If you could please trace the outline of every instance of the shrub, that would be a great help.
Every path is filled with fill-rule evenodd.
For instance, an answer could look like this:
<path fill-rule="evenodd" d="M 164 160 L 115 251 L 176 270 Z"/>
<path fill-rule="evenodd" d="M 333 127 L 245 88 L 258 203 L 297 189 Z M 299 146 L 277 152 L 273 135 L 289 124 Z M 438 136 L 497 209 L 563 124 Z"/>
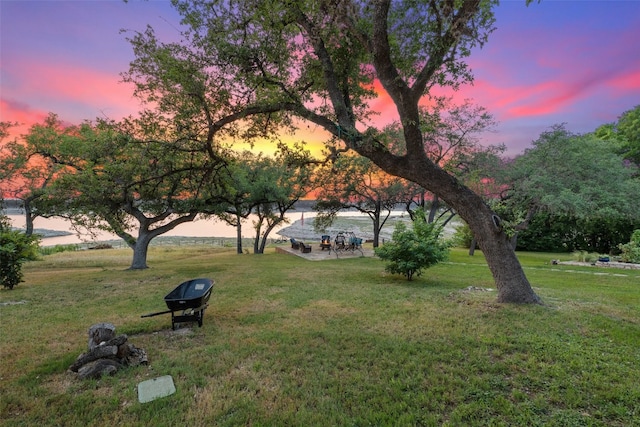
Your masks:
<path fill-rule="evenodd" d="M 455 231 L 452 239 L 455 246 L 465 248 L 470 248 L 473 238 L 473 234 L 468 224 L 464 223 L 455 228 Z"/>
<path fill-rule="evenodd" d="M 23 280 L 22 265 L 25 261 L 37 259 L 38 241 L 40 240 L 35 236 L 29 236 L 19 231 L 12 229 L 9 221 L 6 216 L 0 216 L 0 281 L 5 288 L 12 289 Z"/>
<path fill-rule="evenodd" d="M 640 263 L 640 229 L 638 229 L 633 232 L 629 243 L 619 245 L 619 249 L 621 250 L 620 259 L 623 262 Z"/>
<path fill-rule="evenodd" d="M 420 276 L 422 270 L 447 259 L 450 245 L 439 238 L 443 228 L 435 223 L 427 223 L 423 215 L 416 215 L 413 225 L 413 229 L 408 229 L 403 222 L 397 222 L 391 241 L 375 249 L 375 254 L 387 263 L 385 270 L 393 274 L 401 274 L 412 280 L 414 274 Z"/>

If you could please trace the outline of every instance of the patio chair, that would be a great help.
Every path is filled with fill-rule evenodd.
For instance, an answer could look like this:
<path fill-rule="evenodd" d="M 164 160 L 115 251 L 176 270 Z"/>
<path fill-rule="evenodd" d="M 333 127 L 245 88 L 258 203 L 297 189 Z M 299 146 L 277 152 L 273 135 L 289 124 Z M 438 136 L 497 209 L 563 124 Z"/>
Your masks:
<path fill-rule="evenodd" d="M 300 242 L 293 238 L 290 239 L 291 243 L 291 248 L 297 250 L 301 249 L 300 248 Z"/>

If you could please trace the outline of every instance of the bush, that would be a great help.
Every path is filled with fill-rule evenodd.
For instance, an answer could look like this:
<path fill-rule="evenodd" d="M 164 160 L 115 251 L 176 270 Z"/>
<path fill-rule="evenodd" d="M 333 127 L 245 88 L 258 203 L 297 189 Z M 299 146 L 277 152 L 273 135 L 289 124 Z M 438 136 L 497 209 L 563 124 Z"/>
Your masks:
<path fill-rule="evenodd" d="M 473 240 L 473 234 L 468 224 L 464 223 L 455 228 L 455 232 L 452 239 L 455 246 L 465 248 L 470 248 Z"/>
<path fill-rule="evenodd" d="M 412 280 L 414 274 L 420 276 L 422 270 L 447 259 L 450 245 L 440 239 L 442 227 L 433 223 L 427 223 L 423 215 L 416 215 L 412 230 L 408 229 L 404 223 L 398 222 L 395 227 L 391 242 L 375 249 L 376 256 L 388 262 L 384 269 L 393 274 L 401 274 Z"/>
<path fill-rule="evenodd" d="M 23 276 L 22 269 L 22 265 L 25 261 L 37 259 L 38 241 L 40 240 L 35 236 L 29 236 L 19 231 L 12 229 L 9 221 L 6 216 L 0 216 L 0 281 L 5 288 L 11 289 L 22 281 Z"/>
<path fill-rule="evenodd" d="M 630 242 L 626 244 L 619 245 L 619 249 L 621 250 L 620 259 L 623 262 L 636 263 L 640 263 L 640 229 L 636 229 L 632 234 Z"/>
<path fill-rule="evenodd" d="M 638 227 L 638 222 L 623 218 L 579 218 L 572 216 L 539 212 L 533 216 L 526 230 L 518 232 L 518 250 L 540 252 L 563 252 L 586 251 L 591 253 L 610 254 L 617 254 L 619 245 L 628 242 L 629 235 Z"/>

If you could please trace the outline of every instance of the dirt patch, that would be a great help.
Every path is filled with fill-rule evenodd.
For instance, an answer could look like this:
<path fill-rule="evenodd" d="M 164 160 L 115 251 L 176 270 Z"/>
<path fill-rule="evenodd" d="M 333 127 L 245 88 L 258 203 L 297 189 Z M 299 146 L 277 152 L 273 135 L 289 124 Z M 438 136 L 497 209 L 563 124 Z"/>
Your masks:
<path fill-rule="evenodd" d="M 28 302 L 24 300 L 20 300 L 22 301 L 12 301 L 0 302 L 0 306 L 4 306 L 17 305 L 25 304 Z"/>

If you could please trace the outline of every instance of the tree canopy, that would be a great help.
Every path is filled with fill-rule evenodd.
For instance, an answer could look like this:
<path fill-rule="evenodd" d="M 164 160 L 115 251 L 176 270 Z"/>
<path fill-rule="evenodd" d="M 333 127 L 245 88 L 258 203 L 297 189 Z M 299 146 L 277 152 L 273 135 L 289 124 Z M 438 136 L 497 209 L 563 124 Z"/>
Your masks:
<path fill-rule="evenodd" d="M 396 206 L 412 198 L 415 193 L 409 183 L 404 179 L 387 174 L 378 167 L 368 158 L 351 154 L 345 154 L 315 171 L 317 188 L 315 209 L 319 211 L 314 223 L 316 229 L 324 229 L 333 222 L 338 211 L 345 209 L 354 209 L 369 216 L 373 223 L 373 246 L 378 248 L 380 231 Z"/>
<path fill-rule="evenodd" d="M 192 221 L 205 204 L 214 204 L 216 191 L 226 186 L 219 171 L 224 162 L 215 163 L 200 155 L 195 157 L 187 145 L 155 139 L 164 135 L 148 133 L 151 122 L 145 120 L 117 123 L 105 120 L 84 123 L 78 126 L 62 126 L 53 115 L 43 125 L 35 124 L 26 136 L 26 150 L 38 155 L 43 161 L 56 165 L 56 174 L 34 204 L 41 215 L 67 217 L 75 226 L 89 230 L 104 230 L 120 236 L 134 251 L 131 269 L 147 268 L 146 253 L 151 240 L 185 222 Z"/>
<path fill-rule="evenodd" d="M 581 218 L 604 219 L 610 217 L 620 217 L 639 218 L 637 207 L 640 202 L 640 182 L 633 178 L 637 171 L 637 167 L 627 163 L 610 144 L 590 134 L 580 135 L 569 132 L 564 125 L 557 125 L 542 133 L 538 139 L 533 142 L 533 147 L 528 149 L 511 164 L 507 180 L 510 184 L 503 201 L 513 207 L 532 214 L 540 210 Z"/>
<path fill-rule="evenodd" d="M 493 0 L 416 2 L 383 0 L 373 3 L 350 1 L 300 1 L 247 0 L 242 2 L 214 1 L 177 1 L 173 3 L 189 28 L 183 35 L 183 43 L 161 43 L 150 29 L 131 38 L 136 56 L 124 78 L 137 84 L 138 93 L 172 114 L 180 125 L 206 136 L 202 148 L 207 150 L 224 138 L 264 136 L 300 120 L 312 122 L 341 142 L 344 150 L 352 150 L 370 159 L 385 172 L 415 182 L 441 197 L 464 218 L 478 237 L 497 285 L 499 301 L 529 303 L 538 301 L 502 229 L 501 220 L 480 197 L 428 158 L 423 147 L 419 102 L 435 85 L 457 87 L 473 79 L 465 60 L 472 49 L 484 45 L 494 28 Z M 404 153 L 394 153 L 386 146 L 374 121 L 376 112 L 369 102 L 379 95 L 374 89 L 378 85 L 394 102 L 406 145 Z"/>
<path fill-rule="evenodd" d="M 259 156 L 250 164 L 238 165 L 242 168 L 250 168 L 252 176 L 247 182 L 250 188 L 247 203 L 252 207 L 251 211 L 256 217 L 252 225 L 254 233 L 254 253 L 263 253 L 269 235 L 276 226 L 287 221 L 286 213 L 292 209 L 297 201 L 304 197 L 310 190 L 312 170 L 304 162 L 305 155 L 299 158 L 300 153 L 292 153 L 285 150 L 274 157 Z"/>
<path fill-rule="evenodd" d="M 71 137 L 71 127 L 65 127 L 56 114 L 49 114 L 42 123 L 33 125 L 24 137 L 24 141 L 16 139 L 4 143 L 0 137 L 0 181 L 3 185 L 0 190 L 5 197 L 20 200 L 25 213 L 26 235 L 32 235 L 34 227 L 34 219 L 46 213 L 38 210 L 36 202 L 43 196 L 51 182 L 66 166 L 56 161 L 50 156 L 43 156 L 38 151 L 39 147 L 47 151 Z M 8 129 L 15 124 L 11 123 L 2 123 L 3 130 L 1 134 L 8 135 Z"/>
<path fill-rule="evenodd" d="M 619 149 L 626 159 L 633 161 L 636 165 L 640 166 L 640 104 L 632 109 L 622 113 L 616 122 L 607 124 L 601 126 L 594 132 L 596 136 L 602 139 L 616 143 L 619 147 Z"/>

